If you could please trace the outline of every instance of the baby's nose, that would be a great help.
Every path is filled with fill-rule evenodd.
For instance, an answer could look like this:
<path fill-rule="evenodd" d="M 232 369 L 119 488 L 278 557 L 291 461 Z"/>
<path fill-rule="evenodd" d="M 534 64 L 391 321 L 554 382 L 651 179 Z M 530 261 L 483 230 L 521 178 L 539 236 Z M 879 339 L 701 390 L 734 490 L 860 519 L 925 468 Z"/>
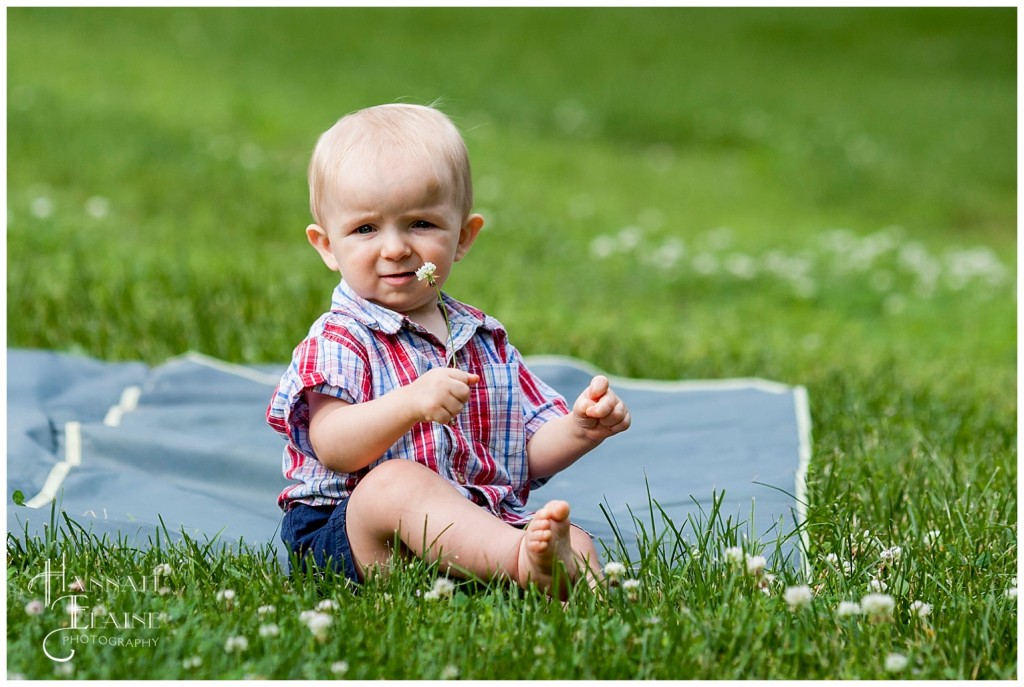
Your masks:
<path fill-rule="evenodd" d="M 399 232 L 387 232 L 382 236 L 381 253 L 382 258 L 393 260 L 403 258 L 410 254 L 410 248 L 408 243 Z"/>

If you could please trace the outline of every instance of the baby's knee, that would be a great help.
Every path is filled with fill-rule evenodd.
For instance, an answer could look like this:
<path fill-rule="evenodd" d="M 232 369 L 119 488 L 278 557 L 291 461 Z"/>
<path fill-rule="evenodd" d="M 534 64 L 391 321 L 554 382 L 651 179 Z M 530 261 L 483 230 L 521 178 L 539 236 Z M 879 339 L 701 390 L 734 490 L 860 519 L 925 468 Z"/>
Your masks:
<path fill-rule="evenodd" d="M 572 548 L 577 558 L 590 562 L 593 566 L 599 564 L 599 558 L 593 538 L 583 530 L 573 525 L 570 532 L 570 539 Z"/>
<path fill-rule="evenodd" d="M 352 496 L 358 495 L 363 498 L 372 496 L 375 500 L 383 498 L 388 499 L 389 495 L 398 498 L 408 498 L 410 493 L 409 488 L 416 483 L 437 476 L 430 469 L 423 465 L 409 460 L 395 459 L 386 461 L 374 467 L 362 478 L 353 491 Z"/>

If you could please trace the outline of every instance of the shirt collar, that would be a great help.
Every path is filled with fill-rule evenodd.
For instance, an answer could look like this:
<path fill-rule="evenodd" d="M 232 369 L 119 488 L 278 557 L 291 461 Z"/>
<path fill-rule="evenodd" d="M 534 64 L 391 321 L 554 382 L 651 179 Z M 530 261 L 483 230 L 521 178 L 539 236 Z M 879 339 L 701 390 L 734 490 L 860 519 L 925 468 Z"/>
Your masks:
<path fill-rule="evenodd" d="M 332 311 L 342 312 L 371 329 L 375 329 L 387 334 L 396 334 L 404 327 L 422 329 L 406 317 L 394 311 L 369 301 L 356 294 L 343 278 L 334 291 L 332 297 Z M 459 301 L 442 292 L 442 298 L 446 306 L 453 333 L 453 338 L 462 338 L 455 332 L 463 332 L 469 336 L 479 328 L 494 331 L 504 331 L 503 326 L 494 318 L 473 307 Z"/>

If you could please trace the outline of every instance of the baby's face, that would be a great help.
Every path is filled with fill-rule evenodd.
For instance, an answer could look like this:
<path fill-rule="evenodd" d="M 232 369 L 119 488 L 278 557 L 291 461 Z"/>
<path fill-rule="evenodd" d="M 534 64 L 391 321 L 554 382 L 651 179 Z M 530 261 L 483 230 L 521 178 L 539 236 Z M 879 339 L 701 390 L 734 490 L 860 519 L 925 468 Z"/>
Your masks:
<path fill-rule="evenodd" d="M 449 275 L 453 264 L 464 255 L 479 229 L 467 232 L 467 219 L 456 205 L 448 180 L 438 180 L 429 165 L 392 155 L 376 162 L 346 164 L 324 214 L 327 227 L 320 227 L 327 239 L 326 245 L 318 246 L 311 235 L 311 240 L 329 267 L 339 269 L 345 280 L 361 297 L 417 320 L 417 316 L 436 308 L 437 292 L 425 282 L 418 281 L 415 272 L 426 262 L 434 262 L 436 281 L 442 285 Z"/>

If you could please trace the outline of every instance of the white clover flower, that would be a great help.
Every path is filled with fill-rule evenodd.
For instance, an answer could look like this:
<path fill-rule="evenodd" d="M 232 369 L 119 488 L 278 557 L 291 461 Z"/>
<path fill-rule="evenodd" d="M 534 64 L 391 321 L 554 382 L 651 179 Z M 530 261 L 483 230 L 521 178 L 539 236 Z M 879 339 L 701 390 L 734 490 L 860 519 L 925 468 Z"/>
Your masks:
<path fill-rule="evenodd" d="M 703 276 L 708 276 L 717 273 L 719 266 L 719 260 L 712 254 L 704 252 L 697 255 L 692 259 L 691 264 L 694 271 Z"/>
<path fill-rule="evenodd" d="M 439 593 L 433 590 L 429 590 L 421 595 L 425 600 L 433 601 L 438 600 L 441 598 Z"/>
<path fill-rule="evenodd" d="M 645 624 L 652 626 L 658 626 L 661 622 L 661 618 L 656 615 L 652 615 L 644 620 Z"/>
<path fill-rule="evenodd" d="M 895 606 L 895 602 L 892 596 L 886 594 L 876 593 L 870 593 L 861 598 L 860 604 L 863 611 L 869 615 L 874 619 L 886 619 L 891 617 Z"/>
<path fill-rule="evenodd" d="M 263 605 L 257 608 L 257 613 L 261 616 L 271 614 L 276 612 L 276 607 L 273 605 Z"/>
<path fill-rule="evenodd" d="M 638 589 L 641 585 L 640 580 L 634 579 L 630 579 L 623 581 L 622 586 L 623 590 L 634 590 Z"/>
<path fill-rule="evenodd" d="M 928 547 L 934 546 L 937 542 L 941 534 L 940 530 L 935 529 L 927 531 L 923 538 L 924 544 Z"/>
<path fill-rule="evenodd" d="M 611 561 L 604 566 L 603 571 L 605 576 L 614 579 L 626 573 L 626 568 L 621 562 Z"/>
<path fill-rule="evenodd" d="M 79 592 L 84 591 L 84 584 L 81 580 L 76 578 L 68 587 L 68 591 Z"/>
<path fill-rule="evenodd" d="M 33 217 L 43 220 L 47 219 L 53 215 L 55 206 L 53 200 L 47 196 L 42 195 L 33 199 L 30 206 L 30 211 Z"/>
<path fill-rule="evenodd" d="M 172 567 L 167 563 L 159 563 L 153 570 L 153 577 L 158 578 L 165 576 L 170 576 L 172 573 Z"/>
<path fill-rule="evenodd" d="M 750 280 L 757 276 L 758 270 L 757 264 L 755 259 L 749 255 L 738 253 L 733 253 L 725 258 L 724 265 L 727 272 L 733 276 L 743 280 Z"/>
<path fill-rule="evenodd" d="M 276 624 L 270 623 L 268 624 L 264 624 L 259 627 L 258 633 L 260 637 L 277 637 L 281 633 L 279 628 Z"/>
<path fill-rule="evenodd" d="M 331 599 L 325 599 L 317 603 L 316 610 L 326 612 L 337 610 L 339 606 L 335 600 Z"/>
<path fill-rule="evenodd" d="M 871 591 L 877 593 L 885 592 L 888 588 L 887 583 L 877 578 L 872 578 L 869 582 L 868 586 Z"/>
<path fill-rule="evenodd" d="M 459 674 L 459 670 L 456 666 L 452 665 L 447 665 L 442 671 L 440 677 L 443 680 L 452 680 L 458 678 Z"/>
<path fill-rule="evenodd" d="M 771 596 L 771 585 L 775 582 L 776 576 L 771 573 L 764 573 L 759 577 L 757 585 L 761 592 L 767 596 Z"/>
<path fill-rule="evenodd" d="M 826 555 L 825 559 L 828 564 L 834 567 L 839 567 L 839 559 L 836 553 L 830 553 Z"/>
<path fill-rule="evenodd" d="M 199 667 L 202 663 L 202 658 L 199 656 L 193 656 L 183 659 L 182 664 L 183 668 L 188 669 L 193 669 Z"/>
<path fill-rule="evenodd" d="M 622 251 L 627 252 L 636 249 L 641 243 L 643 239 L 643 230 L 635 226 L 627 226 L 618 231 L 617 238 Z"/>
<path fill-rule="evenodd" d="M 592 240 L 590 244 L 590 251 L 592 256 L 599 259 L 604 259 L 616 252 L 618 248 L 616 240 L 612 237 L 607 235 L 599 235 Z"/>
<path fill-rule="evenodd" d="M 881 551 L 880 556 L 883 561 L 895 563 L 899 561 L 902 552 L 902 548 L 898 546 L 895 546 Z"/>
<path fill-rule="evenodd" d="M 429 285 L 434 286 L 436 282 L 435 274 L 436 270 L 436 266 L 434 263 L 427 261 L 419 268 L 414 272 L 418 281 L 427 281 Z"/>
<path fill-rule="evenodd" d="M 235 598 L 236 594 L 233 589 L 225 589 L 217 592 L 216 596 L 216 600 L 221 601 L 231 602 Z"/>
<path fill-rule="evenodd" d="M 239 653 L 248 650 L 248 640 L 243 636 L 232 636 L 227 639 L 225 643 L 224 649 L 226 653 Z"/>
<path fill-rule="evenodd" d="M 436 578 L 432 591 L 439 597 L 442 598 L 450 598 L 453 594 L 455 590 L 455 584 L 448 578 Z"/>
<path fill-rule="evenodd" d="M 35 598 L 27 603 L 24 608 L 26 614 L 32 616 L 37 616 L 43 613 L 45 609 L 44 604 Z"/>
<path fill-rule="evenodd" d="M 1005 590 L 1005 597 L 1014 599 L 1017 598 L 1017 587 L 1015 586 L 1009 588 Z"/>
<path fill-rule="evenodd" d="M 904 670 L 908 663 L 907 657 L 898 653 L 891 653 L 886 656 L 884 663 L 884 667 L 887 672 L 898 672 Z"/>
<path fill-rule="evenodd" d="M 92 196 L 85 202 L 85 210 L 88 215 L 95 219 L 101 219 L 105 217 L 109 214 L 110 207 L 110 203 L 108 199 L 102 196 Z"/>
<path fill-rule="evenodd" d="M 678 239 L 673 237 L 668 239 L 661 244 L 647 255 L 647 262 L 662 269 L 670 270 L 675 268 L 680 259 L 684 257 L 686 251 L 684 243 Z"/>
<path fill-rule="evenodd" d="M 744 554 L 741 548 L 737 546 L 726 548 L 723 552 L 723 557 L 729 564 L 739 564 L 744 562 Z"/>
<path fill-rule="evenodd" d="M 933 606 L 920 600 L 916 600 L 910 604 L 909 609 L 913 614 L 921 618 L 928 616 L 931 612 Z"/>
<path fill-rule="evenodd" d="M 84 607 L 80 606 L 75 598 L 72 598 L 70 602 L 66 606 L 66 610 L 69 616 L 77 616 L 86 613 L 87 609 Z"/>
<path fill-rule="evenodd" d="M 763 574 L 767 561 L 763 556 L 746 556 L 746 569 L 748 574 L 758 577 Z"/>
<path fill-rule="evenodd" d="M 859 603 L 847 601 L 842 601 L 837 608 L 836 614 L 840 616 L 860 615 L 863 611 Z"/>
<path fill-rule="evenodd" d="M 304 623 L 313 635 L 318 639 L 325 639 L 327 629 L 333 622 L 333 618 L 328 614 L 315 610 L 313 611 L 303 611 L 300 615 L 300 621 Z"/>
<path fill-rule="evenodd" d="M 347 673 L 349 669 L 349 665 L 347 661 L 341 660 L 342 661 L 337 661 L 331 664 L 330 669 L 331 673 L 337 675 L 343 675 Z"/>
<path fill-rule="evenodd" d="M 807 585 L 799 585 L 786 588 L 784 595 L 784 599 L 791 611 L 795 611 L 800 608 L 810 604 L 813 596 L 812 590 Z"/>
<path fill-rule="evenodd" d="M 158 595 L 163 596 L 165 596 L 171 593 L 171 589 L 170 588 L 166 586 L 161 586 L 157 591 Z"/>

